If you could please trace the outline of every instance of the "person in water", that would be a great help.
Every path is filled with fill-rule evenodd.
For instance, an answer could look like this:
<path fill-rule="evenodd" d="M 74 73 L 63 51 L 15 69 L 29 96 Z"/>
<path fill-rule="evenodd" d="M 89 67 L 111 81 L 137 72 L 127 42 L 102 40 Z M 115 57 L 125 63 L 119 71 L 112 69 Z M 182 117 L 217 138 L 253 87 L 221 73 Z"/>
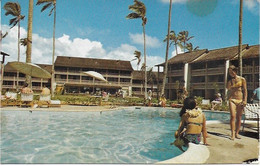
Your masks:
<path fill-rule="evenodd" d="M 235 138 L 240 139 L 239 132 L 241 124 L 242 113 L 243 109 L 247 103 L 247 89 L 246 82 L 245 78 L 242 77 L 237 75 L 237 68 L 233 65 L 231 65 L 228 70 L 230 78 L 228 82 L 227 81 L 228 97 L 230 113 L 230 118 L 231 136 L 231 140 L 234 140 Z"/>
<path fill-rule="evenodd" d="M 178 130 L 175 133 L 176 141 L 180 138 L 184 140 L 185 144 L 189 143 L 190 142 L 196 144 L 200 144 L 201 140 L 201 132 L 203 136 L 203 141 L 204 145 L 208 145 L 206 137 L 207 137 L 206 123 L 206 119 L 204 114 L 200 108 L 196 108 L 196 102 L 194 98 L 192 97 L 187 97 L 184 101 L 183 107 L 182 108 L 180 112 L 180 115 L 181 119 Z"/>

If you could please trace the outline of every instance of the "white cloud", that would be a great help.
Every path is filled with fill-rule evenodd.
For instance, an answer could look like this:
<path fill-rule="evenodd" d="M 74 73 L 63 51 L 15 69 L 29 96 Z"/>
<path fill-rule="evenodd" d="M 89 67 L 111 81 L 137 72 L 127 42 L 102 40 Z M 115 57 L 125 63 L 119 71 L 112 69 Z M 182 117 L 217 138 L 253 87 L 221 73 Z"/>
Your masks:
<path fill-rule="evenodd" d="M 257 6 L 259 11 L 259 6 L 260 0 L 245 0 L 244 3 L 246 7 L 250 10 L 256 10 Z"/>
<path fill-rule="evenodd" d="M 146 35 L 146 45 L 147 47 L 156 48 L 161 46 L 161 44 L 159 40 L 155 37 L 153 37 Z M 129 33 L 129 36 L 132 42 L 135 44 L 143 45 L 144 41 L 143 36 L 143 34 L 135 34 Z"/>
<path fill-rule="evenodd" d="M 55 52 L 55 56 L 69 56 L 99 58 L 104 56 L 106 52 L 103 48 L 102 43 L 95 41 L 91 41 L 87 39 L 76 38 L 71 40 L 69 36 L 64 34 L 62 37 L 56 39 Z M 32 63 L 37 63 L 52 64 L 52 38 L 46 38 L 42 37 L 37 34 L 33 34 L 32 49 Z M 2 25 L 3 32 L 9 31 L 7 37 L 2 40 L 2 50 L 7 53 L 12 55 L 5 60 L 9 61 L 17 61 L 17 26 L 10 30 L 7 25 Z M 26 48 L 23 46 L 21 46 L 21 61 L 25 61 L 26 53 Z M 21 28 L 21 39 L 27 37 L 25 28 Z"/>
<path fill-rule="evenodd" d="M 172 0 L 172 3 L 184 3 L 188 0 Z M 169 0 L 161 0 L 161 2 L 165 3 L 169 3 L 171 1 Z"/>
<path fill-rule="evenodd" d="M 131 61 L 134 57 L 134 51 L 139 49 L 134 46 L 127 44 L 123 44 L 116 48 L 109 48 L 109 51 L 105 50 L 101 42 L 97 41 L 91 41 L 88 39 L 84 39 L 80 38 L 70 39 L 69 35 L 64 34 L 64 35 L 56 39 L 56 48 L 55 55 L 58 56 L 83 57 L 92 58 L 108 59 L 123 60 L 130 61 L 135 71 L 137 68 L 137 61 Z M 52 64 L 52 38 L 45 38 L 37 34 L 33 34 L 32 49 L 32 63 L 48 64 Z M 17 26 L 10 30 L 7 25 L 2 25 L 2 29 L 4 34 L 8 30 L 8 36 L 2 40 L 2 50 L 11 56 L 6 58 L 6 62 L 17 61 Z M 163 62 L 165 59 L 158 56 L 147 56 L 147 67 L 153 67 L 153 66 Z M 21 55 L 20 61 L 25 62 L 26 56 L 26 48 L 23 46 L 21 46 Z M 26 38 L 27 36 L 25 28 L 21 28 L 21 38 Z M 143 62 L 143 56 L 139 68 Z"/>
<path fill-rule="evenodd" d="M 178 54 L 184 53 L 183 49 L 182 49 L 178 46 L 177 45 L 177 50 Z M 171 57 L 169 58 L 171 58 L 177 55 L 176 52 L 176 50 L 175 47 L 171 54 Z"/>
<path fill-rule="evenodd" d="M 260 0 L 244 0 L 243 2 L 243 6 L 248 10 L 253 13 L 259 15 L 259 8 Z M 235 5 L 239 5 L 239 0 L 234 0 L 230 1 L 231 4 Z"/>
<path fill-rule="evenodd" d="M 146 67 L 147 65 L 147 70 L 151 67 L 153 67 L 153 71 L 158 71 L 158 68 L 154 66 L 162 63 L 166 60 L 165 59 L 164 57 L 156 56 L 147 56 L 147 64 Z"/>

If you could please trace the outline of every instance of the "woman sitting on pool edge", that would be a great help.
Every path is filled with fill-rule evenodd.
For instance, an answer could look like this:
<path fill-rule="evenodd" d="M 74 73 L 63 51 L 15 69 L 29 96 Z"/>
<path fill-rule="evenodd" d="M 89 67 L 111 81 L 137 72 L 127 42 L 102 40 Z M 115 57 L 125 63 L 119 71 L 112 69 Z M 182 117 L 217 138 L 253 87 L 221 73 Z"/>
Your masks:
<path fill-rule="evenodd" d="M 206 119 L 204 114 L 200 108 L 196 108 L 196 102 L 194 98 L 193 97 L 189 97 L 184 100 L 184 104 L 180 112 L 180 115 L 181 119 L 179 127 L 175 134 L 175 137 L 183 139 L 185 144 L 187 144 L 190 142 L 196 144 L 200 144 L 201 138 L 201 132 L 203 136 L 203 141 L 204 145 L 208 145 L 206 137 L 207 137 L 206 124 Z"/>

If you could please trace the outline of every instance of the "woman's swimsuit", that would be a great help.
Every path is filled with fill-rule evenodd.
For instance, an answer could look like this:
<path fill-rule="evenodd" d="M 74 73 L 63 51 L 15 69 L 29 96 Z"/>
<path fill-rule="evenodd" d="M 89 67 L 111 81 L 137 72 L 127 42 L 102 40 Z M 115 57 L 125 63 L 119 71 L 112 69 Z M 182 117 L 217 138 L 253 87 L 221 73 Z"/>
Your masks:
<path fill-rule="evenodd" d="M 243 83 L 241 77 L 240 80 L 234 84 L 233 83 L 231 80 L 231 84 L 232 86 L 230 87 L 236 88 L 240 88 L 241 87 L 242 89 L 242 85 Z M 242 103 L 244 101 L 241 99 L 230 99 L 228 100 L 236 105 L 238 105 Z"/>
<path fill-rule="evenodd" d="M 186 134 L 184 137 L 187 141 L 195 144 L 200 144 L 201 138 L 201 134 Z"/>
<path fill-rule="evenodd" d="M 185 134 L 184 137 L 186 140 L 186 141 L 196 144 L 200 144 L 201 138 L 201 134 L 200 133 L 198 134 Z M 188 122 L 187 125 L 191 124 L 195 125 L 202 126 L 202 123 L 190 122 Z"/>

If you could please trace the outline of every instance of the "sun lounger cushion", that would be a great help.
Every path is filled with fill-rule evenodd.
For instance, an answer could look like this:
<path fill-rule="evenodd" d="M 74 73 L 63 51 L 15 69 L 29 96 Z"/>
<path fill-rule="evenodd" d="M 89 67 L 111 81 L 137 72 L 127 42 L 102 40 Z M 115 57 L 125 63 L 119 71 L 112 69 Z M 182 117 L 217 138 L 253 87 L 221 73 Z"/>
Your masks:
<path fill-rule="evenodd" d="M 52 100 L 51 99 L 50 104 L 55 105 L 60 105 L 61 104 L 60 100 Z"/>
<path fill-rule="evenodd" d="M 51 99 L 51 95 L 40 95 L 40 99 L 38 100 L 43 101 L 50 101 Z"/>
<path fill-rule="evenodd" d="M 21 101 L 33 101 L 33 94 L 29 94 L 21 93 Z"/>

